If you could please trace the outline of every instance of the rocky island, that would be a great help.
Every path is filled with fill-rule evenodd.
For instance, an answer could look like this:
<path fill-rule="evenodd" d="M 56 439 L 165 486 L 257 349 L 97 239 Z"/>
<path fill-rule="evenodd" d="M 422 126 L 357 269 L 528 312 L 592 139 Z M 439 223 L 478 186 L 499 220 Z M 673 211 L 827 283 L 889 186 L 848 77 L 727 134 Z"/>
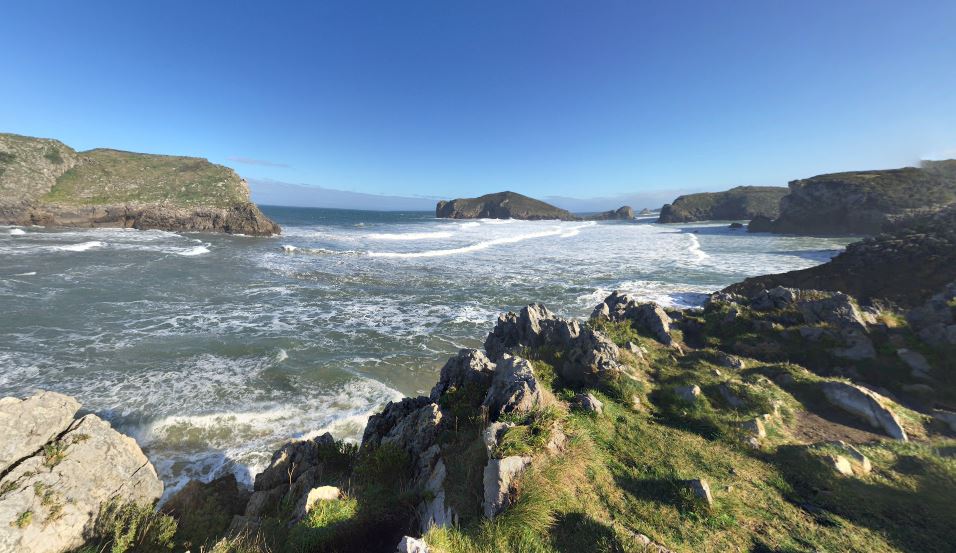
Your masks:
<path fill-rule="evenodd" d="M 248 185 L 232 170 L 200 158 L 144 154 L 105 149 L 78 152 L 59 141 L 0 133 L 0 224 L 82 227 L 116 227 L 178 231 L 206 231 L 263 236 L 279 234 L 279 226 L 265 217 L 250 199 Z"/>
<path fill-rule="evenodd" d="M 634 218 L 634 212 L 630 205 L 586 217 L 579 217 L 565 210 L 539 200 L 513 192 L 507 191 L 486 195 L 475 198 L 461 198 L 448 201 L 438 201 L 436 208 L 436 217 L 441 218 L 466 219 L 486 218 L 501 219 L 578 221 L 583 220 L 630 220 Z"/>
<path fill-rule="evenodd" d="M 787 188 L 779 187 L 739 186 L 723 192 L 698 193 L 680 196 L 671 203 L 663 206 L 660 212 L 658 223 L 681 223 L 714 220 L 749 220 L 759 216 L 774 217 L 778 214 L 780 201 L 788 192 Z"/>
<path fill-rule="evenodd" d="M 748 228 L 752 232 L 768 232 L 802 234 L 877 234 L 895 222 L 927 210 L 931 211 L 956 203 L 956 160 L 924 161 L 920 167 L 909 167 L 898 169 L 848 172 L 821 175 L 789 182 L 789 191 L 780 201 L 779 216 L 766 215 L 754 218 Z"/>

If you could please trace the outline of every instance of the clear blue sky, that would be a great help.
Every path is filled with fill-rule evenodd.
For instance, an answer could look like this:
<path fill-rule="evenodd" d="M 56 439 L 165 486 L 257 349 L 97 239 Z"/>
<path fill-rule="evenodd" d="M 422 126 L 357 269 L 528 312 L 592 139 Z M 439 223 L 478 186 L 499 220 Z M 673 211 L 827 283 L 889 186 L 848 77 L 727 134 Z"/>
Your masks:
<path fill-rule="evenodd" d="M 465 1 L 175 2 L 28 1 L 6 3 L 0 21 L 0 131 L 59 138 L 78 149 L 107 146 L 136 151 L 198 155 L 234 167 L 245 176 L 380 194 L 459 196 L 508 189 L 543 196 L 595 197 L 658 189 L 718 189 L 739 184 L 774 184 L 827 171 L 901 166 L 927 156 L 956 155 L 956 3 L 952 1 L 620 1 Z"/>

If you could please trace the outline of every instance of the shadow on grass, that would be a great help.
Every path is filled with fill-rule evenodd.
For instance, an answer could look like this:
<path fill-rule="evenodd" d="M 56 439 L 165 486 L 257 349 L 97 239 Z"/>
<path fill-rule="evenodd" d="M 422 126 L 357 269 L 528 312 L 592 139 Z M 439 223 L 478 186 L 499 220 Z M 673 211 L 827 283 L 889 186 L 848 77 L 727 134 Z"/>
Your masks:
<path fill-rule="evenodd" d="M 956 482 L 943 470 L 932 463 L 913 455 L 902 454 L 893 469 L 905 473 L 913 489 L 898 488 L 864 478 L 839 476 L 803 447 L 797 446 L 783 446 L 777 452 L 773 460 L 792 489 L 783 490 L 789 500 L 798 505 L 809 505 L 817 517 L 826 517 L 830 513 L 871 529 L 885 536 L 901 550 L 914 553 L 953 551 L 952 531 L 956 516 Z"/>
<path fill-rule="evenodd" d="M 627 547 L 619 539 L 611 527 L 595 520 L 583 513 L 573 512 L 560 515 L 551 531 L 551 537 L 552 545 L 556 551 L 567 553 L 577 553 L 583 551 L 604 551 L 616 553 L 627 551 Z"/>

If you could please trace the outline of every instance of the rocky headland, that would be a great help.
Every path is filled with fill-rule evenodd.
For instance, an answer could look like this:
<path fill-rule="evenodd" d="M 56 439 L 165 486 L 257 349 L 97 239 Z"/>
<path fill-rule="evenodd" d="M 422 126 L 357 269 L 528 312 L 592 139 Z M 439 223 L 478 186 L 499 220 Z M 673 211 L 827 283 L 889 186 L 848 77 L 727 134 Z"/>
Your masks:
<path fill-rule="evenodd" d="M 785 187 L 739 186 L 723 192 L 699 193 L 680 196 L 671 203 L 663 206 L 660 212 L 658 223 L 680 223 L 715 220 L 748 220 L 761 216 L 773 218 L 777 216 L 781 199 L 789 192 Z"/>
<path fill-rule="evenodd" d="M 204 231 L 263 236 L 279 234 L 279 226 L 265 217 L 250 199 L 248 186 L 233 170 L 198 158 L 144 154 L 105 149 L 78 152 L 59 141 L 0 133 L 0 224 L 81 227 L 113 227 L 178 231 Z"/>
<path fill-rule="evenodd" d="M 956 160 L 924 161 L 920 167 L 908 167 L 899 169 L 847 172 L 821 175 L 789 182 L 789 193 L 780 200 L 779 216 L 766 215 L 754 218 L 749 227 L 751 232 L 769 232 L 814 235 L 839 234 L 877 234 L 910 217 L 948 206 L 956 202 Z"/>
<path fill-rule="evenodd" d="M 464 219 L 490 218 L 495 219 L 548 220 L 578 221 L 587 220 L 630 220 L 634 218 L 634 210 L 629 206 L 623 206 L 617 209 L 585 217 L 575 215 L 568 211 L 539 200 L 513 192 L 506 191 L 486 195 L 475 198 L 461 198 L 448 201 L 439 201 L 436 206 L 436 217 L 441 218 Z"/>

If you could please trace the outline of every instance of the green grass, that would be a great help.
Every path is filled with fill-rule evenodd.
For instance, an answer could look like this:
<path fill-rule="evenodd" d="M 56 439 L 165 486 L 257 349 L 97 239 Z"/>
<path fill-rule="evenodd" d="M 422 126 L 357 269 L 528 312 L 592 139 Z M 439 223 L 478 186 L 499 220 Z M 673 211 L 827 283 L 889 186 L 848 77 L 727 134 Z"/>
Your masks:
<path fill-rule="evenodd" d="M 122 503 L 117 501 L 111 501 L 102 508 L 89 535 L 87 546 L 97 551 L 108 551 L 112 553 L 159 553 L 173 550 L 176 530 L 176 521 L 170 516 L 158 513 L 151 504 Z"/>
<path fill-rule="evenodd" d="M 32 523 L 33 515 L 32 511 L 27 510 L 18 514 L 15 520 L 11 522 L 11 526 L 21 529 L 25 528 Z"/>

